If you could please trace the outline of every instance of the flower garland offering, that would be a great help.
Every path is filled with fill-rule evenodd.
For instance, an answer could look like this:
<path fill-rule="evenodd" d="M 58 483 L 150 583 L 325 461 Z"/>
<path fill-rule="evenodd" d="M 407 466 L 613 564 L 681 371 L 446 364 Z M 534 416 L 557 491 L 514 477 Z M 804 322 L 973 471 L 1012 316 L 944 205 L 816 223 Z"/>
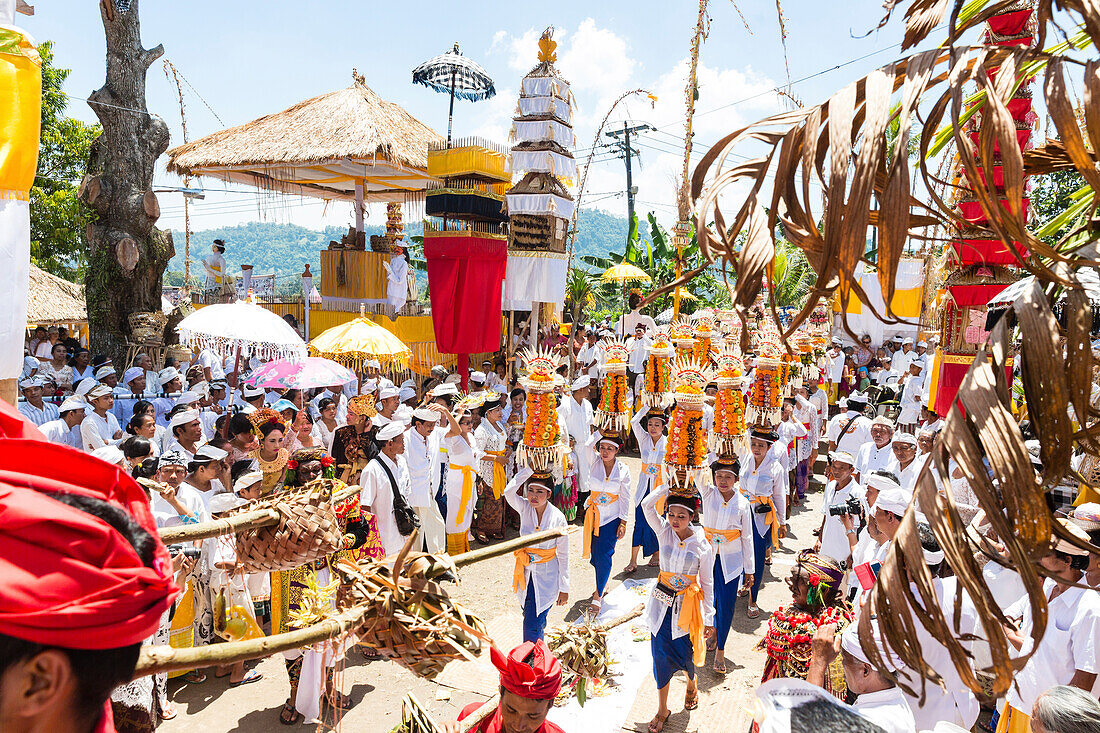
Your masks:
<path fill-rule="evenodd" d="M 695 343 L 694 328 L 690 321 L 681 318 L 676 320 L 671 326 L 670 333 L 671 338 L 675 347 L 675 355 L 677 359 L 692 359 L 694 355 L 694 347 Z"/>
<path fill-rule="evenodd" d="M 741 391 L 743 363 L 732 348 L 727 347 L 718 355 L 716 380 L 718 387 L 714 408 L 714 424 L 711 439 L 711 447 L 719 456 L 739 455 L 746 447 L 745 401 Z"/>
<path fill-rule="evenodd" d="M 777 425 L 780 419 L 784 387 L 782 376 L 782 362 L 779 358 L 779 351 L 774 342 L 762 339 L 759 350 L 760 357 L 756 361 L 756 371 L 750 395 L 750 401 L 745 420 L 752 425 Z"/>
<path fill-rule="evenodd" d="M 712 341 L 719 337 L 714 319 L 706 315 L 695 318 L 695 334 L 696 342 L 693 348 L 693 353 L 696 361 L 702 365 L 710 364 L 713 356 Z"/>
<path fill-rule="evenodd" d="M 517 461 L 520 465 L 529 467 L 536 472 L 552 472 L 556 477 L 561 468 L 560 456 L 562 452 L 560 428 L 557 413 L 557 401 L 554 393 L 556 370 L 559 364 L 559 358 L 547 352 L 528 349 L 523 355 L 527 375 L 518 381 L 526 391 L 526 417 L 520 445 L 517 451 Z"/>
<path fill-rule="evenodd" d="M 664 458 L 666 479 L 672 490 L 677 488 L 694 490 L 693 484 L 698 486 L 705 466 L 707 450 L 707 435 L 703 423 L 704 389 L 710 378 L 710 370 L 691 359 L 678 358 L 675 363 L 673 381 L 675 404 L 672 414 Z"/>
<path fill-rule="evenodd" d="M 626 373 L 629 350 L 620 339 L 605 339 L 602 348 L 607 358 L 600 368 L 603 374 L 600 399 L 594 417 L 601 431 L 622 433 L 628 429 L 631 409 L 628 398 L 628 389 Z"/>
<path fill-rule="evenodd" d="M 641 395 L 642 404 L 649 408 L 666 408 L 672 403 L 671 371 L 671 360 L 675 352 L 668 335 L 662 332 L 658 332 L 649 350 L 645 368 L 645 373 Z"/>

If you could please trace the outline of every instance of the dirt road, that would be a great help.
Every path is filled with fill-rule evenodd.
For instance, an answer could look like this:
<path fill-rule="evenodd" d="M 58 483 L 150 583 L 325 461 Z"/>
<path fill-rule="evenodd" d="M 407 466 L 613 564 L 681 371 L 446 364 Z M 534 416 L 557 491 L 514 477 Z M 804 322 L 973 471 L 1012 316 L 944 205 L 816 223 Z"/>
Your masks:
<path fill-rule="evenodd" d="M 760 594 L 761 616 L 748 620 L 740 600 L 726 650 L 728 674 L 722 677 L 707 668 L 699 670 L 700 703 L 697 711 L 683 712 L 684 675 L 674 678 L 669 702 L 673 712 L 664 731 L 711 733 L 746 730 L 754 691 L 763 667 L 763 653 L 753 649 L 763 633 L 770 611 L 790 600 L 784 577 L 789 573 L 796 551 L 813 544 L 812 531 L 820 521 L 821 492 L 812 492 L 808 504 L 792 514 L 789 534 L 775 554 Z M 356 704 L 343 715 L 342 730 L 369 733 L 385 733 L 401 721 L 401 699 L 410 691 L 440 720 L 454 719 L 463 705 L 484 699 L 498 684 L 486 665 L 452 664 L 435 683 L 421 679 L 392 662 L 366 661 L 360 651 L 350 652 L 340 685 Z M 232 689 L 209 673 L 207 682 L 193 686 L 170 680 L 169 692 L 179 710 L 176 718 L 161 724 L 162 733 L 238 731 L 244 733 L 282 730 L 278 713 L 289 692 L 284 662 L 278 657 L 263 660 L 255 667 L 265 675 L 261 681 Z M 451 593 L 485 620 L 491 634 L 501 648 L 510 648 L 521 640 L 521 611 L 511 592 L 513 560 L 510 554 L 467 569 Z M 568 606 L 552 608 L 547 628 L 581 616 L 595 585 L 591 566 L 581 558 L 580 532 L 572 534 L 570 549 L 571 592 Z M 641 685 L 622 731 L 644 731 L 656 710 L 655 688 L 651 678 Z M 622 570 L 629 560 L 630 526 L 618 545 L 610 588 L 623 581 Z M 635 477 L 641 465 L 635 457 L 625 459 Z M 653 577 L 656 572 L 643 566 L 634 577 Z"/>

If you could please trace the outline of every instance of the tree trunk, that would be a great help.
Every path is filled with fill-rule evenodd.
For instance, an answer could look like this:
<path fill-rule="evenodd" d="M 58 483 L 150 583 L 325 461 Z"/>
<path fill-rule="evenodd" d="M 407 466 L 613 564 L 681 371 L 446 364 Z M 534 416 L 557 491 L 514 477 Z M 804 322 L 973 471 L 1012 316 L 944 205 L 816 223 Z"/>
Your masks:
<path fill-rule="evenodd" d="M 154 227 L 160 210 L 151 186 L 155 161 L 168 148 L 169 132 L 163 120 L 149 115 L 146 108 L 145 80 L 148 67 L 163 54 L 163 46 L 145 50 L 140 41 L 139 0 L 132 0 L 127 11 L 118 10 L 110 0 L 100 4 L 106 39 L 106 83 L 87 100 L 102 124 L 102 133 L 92 145 L 87 181 L 81 192 L 82 201 L 95 212 L 95 219 L 88 229 L 89 263 L 85 283 L 92 351 L 110 356 L 119 368 L 123 367 L 129 330 L 128 316 L 133 312 L 158 310 L 161 306 L 162 276 L 174 252 L 171 234 Z M 138 251 L 137 264 L 129 271 L 120 264 L 119 254 L 133 251 L 128 243 L 118 246 L 126 239 L 132 240 Z"/>

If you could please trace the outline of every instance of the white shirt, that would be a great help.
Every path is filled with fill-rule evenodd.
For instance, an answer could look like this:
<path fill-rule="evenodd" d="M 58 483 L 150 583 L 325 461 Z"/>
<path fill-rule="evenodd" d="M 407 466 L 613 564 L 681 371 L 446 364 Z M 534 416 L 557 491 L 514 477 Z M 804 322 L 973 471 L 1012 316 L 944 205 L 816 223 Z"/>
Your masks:
<path fill-rule="evenodd" d="M 203 349 L 199 354 L 196 360 L 197 364 L 205 368 L 209 368 L 211 373 L 211 380 L 225 379 L 225 374 L 222 359 L 210 349 Z"/>
<path fill-rule="evenodd" d="M 632 372 L 643 372 L 648 358 L 650 348 L 653 341 L 648 335 L 640 338 L 632 336 L 627 340 L 627 346 L 629 350 L 628 367 Z"/>
<path fill-rule="evenodd" d="M 620 519 L 626 522 L 633 506 L 631 490 L 631 476 L 629 468 L 620 460 L 616 459 L 610 474 L 606 471 L 599 455 L 594 449 L 602 435 L 598 432 L 593 434 L 578 451 L 578 470 L 584 477 L 583 483 L 593 495 L 598 491 L 611 496 L 595 504 L 599 514 L 599 525 L 602 526 L 616 519 Z M 591 496 L 588 501 L 589 506 L 593 501 Z"/>
<path fill-rule="evenodd" d="M 226 261 L 222 254 L 218 252 L 213 252 L 202 260 L 206 274 L 206 285 L 208 288 L 225 282 Z"/>
<path fill-rule="evenodd" d="M 642 466 L 634 492 L 634 505 L 639 505 L 653 486 L 656 478 L 661 472 L 667 437 L 663 435 L 655 444 L 642 424 L 648 409 L 643 407 L 636 412 L 631 421 L 631 427 L 639 446 Z"/>
<path fill-rule="evenodd" d="M 540 614 L 551 607 L 556 602 L 558 593 L 569 593 L 569 539 L 567 535 L 534 544 L 532 548 L 547 549 L 556 548 L 556 557 L 544 563 L 530 562 L 525 569 L 525 579 L 527 586 L 517 592 L 516 597 L 522 607 L 526 600 L 526 587 L 534 583 L 535 611 Z M 536 511 L 527 500 L 518 496 L 519 488 L 529 479 L 533 472 L 528 468 L 521 468 L 505 488 L 503 496 L 520 517 L 520 535 L 526 535 L 541 531 L 569 526 L 562 512 L 548 501 L 540 521 Z"/>
<path fill-rule="evenodd" d="M 507 435 L 502 426 L 498 431 L 487 419 L 482 419 L 473 435 L 477 453 L 478 461 L 477 466 L 478 474 L 490 489 L 493 485 L 495 470 L 493 456 L 487 455 L 489 451 L 497 452 L 506 450 L 507 444 Z"/>
<path fill-rule="evenodd" d="M 807 400 L 815 405 L 817 409 L 818 415 L 821 420 L 825 420 L 828 413 L 828 395 L 824 389 L 818 389 L 811 392 Z"/>
<path fill-rule="evenodd" d="M 466 504 L 462 522 L 458 523 L 458 515 L 464 480 L 464 472 L 458 468 L 467 466 L 476 469 L 476 458 L 475 449 L 460 435 L 444 439 L 448 467 L 445 486 L 447 502 L 446 533 L 451 534 L 463 534 L 468 531 L 472 523 L 477 497 L 476 485 L 471 485 L 470 496 Z"/>
<path fill-rule="evenodd" d="M 713 603 L 714 595 L 713 577 L 714 553 L 701 528 L 694 525 L 692 534 L 682 541 L 666 520 L 656 512 L 656 503 L 669 492 L 666 484 L 647 497 L 642 504 L 642 511 L 657 537 L 660 550 L 660 571 L 696 576 L 696 581 L 702 590 L 701 613 L 705 627 L 713 626 L 715 612 Z M 669 607 L 658 601 L 651 595 L 646 604 L 645 621 L 651 633 L 655 635 L 659 632 Z M 683 594 L 677 594 L 671 608 L 674 615 L 671 623 L 673 640 L 682 637 L 688 633 L 678 625 L 684 599 Z"/>
<path fill-rule="evenodd" d="M 923 388 L 923 380 L 919 377 L 910 375 L 905 382 L 899 404 L 901 411 L 898 418 L 899 424 L 914 424 L 919 420 Z"/>
<path fill-rule="evenodd" d="M 871 420 L 865 416 L 853 410 L 849 410 L 845 413 L 836 415 L 829 421 L 826 432 L 826 438 L 830 443 L 837 442 L 836 450 L 850 453 L 854 457 L 862 445 L 871 439 L 870 434 Z M 855 424 L 845 432 L 848 421 L 855 419 Z M 843 431 L 843 436 L 839 441 L 837 440 Z"/>
<path fill-rule="evenodd" d="M 1077 669 L 1090 674 L 1100 672 L 1100 594 L 1091 589 L 1070 587 L 1052 600 L 1048 600 L 1057 585 L 1053 579 L 1047 578 L 1044 582 L 1044 594 L 1048 601 L 1048 617 L 1045 632 L 1025 666 L 1015 676 L 1016 685 L 1009 688 L 1006 701 L 1019 711 L 1029 714 L 1038 695 L 1052 686 L 1069 684 Z M 1030 599 L 1025 596 L 1007 610 L 1006 615 L 1012 618 L 1023 617 L 1019 626 L 1025 642 L 1018 654 L 1024 654 L 1032 650 L 1031 634 L 1033 626 Z"/>
<path fill-rule="evenodd" d="M 924 463 L 914 458 L 904 470 L 896 459 L 892 459 L 885 470 L 895 473 L 898 477 L 901 488 L 911 493 L 914 491 L 915 481 Z"/>
<path fill-rule="evenodd" d="M 360 500 L 361 504 L 370 507 L 370 511 L 375 515 L 381 542 L 387 556 L 395 556 L 402 548 L 406 539 L 397 528 L 393 506 L 393 487 L 385 471 L 378 461 L 382 461 L 392 474 L 401 495 L 408 501 L 410 494 L 409 472 L 404 455 L 398 455 L 395 462 L 380 452 L 376 458 L 369 461 L 362 473 Z"/>
<path fill-rule="evenodd" d="M 873 470 L 886 470 L 894 459 L 891 445 L 889 441 L 881 448 L 877 447 L 872 439 L 862 445 L 855 456 L 855 471 L 860 474 L 860 479 L 864 480 Z"/>
<path fill-rule="evenodd" d="M 899 376 L 909 371 L 909 366 L 913 359 L 918 357 L 915 350 L 911 349 L 907 352 L 899 348 L 892 356 L 890 364 L 890 371 L 894 374 Z"/>
<path fill-rule="evenodd" d="M 176 490 L 176 499 L 200 522 L 209 521 L 210 517 L 200 492 L 192 486 L 182 482 Z M 182 518 L 177 512 L 159 493 L 154 491 L 152 494 L 151 509 L 158 527 L 171 527 L 183 524 Z"/>
<path fill-rule="evenodd" d="M 845 354 L 838 349 L 835 354 L 826 353 L 827 363 L 827 382 L 835 384 L 840 382 L 843 376 L 843 371 L 845 364 Z"/>
<path fill-rule="evenodd" d="M 102 418 L 94 412 L 89 412 L 81 423 L 81 439 L 85 450 L 90 452 L 109 444 L 114 444 L 118 442 L 113 436 L 121 430 L 118 422 L 114 415 L 109 412 Z"/>
<path fill-rule="evenodd" d="M 858 498 L 862 490 L 860 486 L 853 478 L 844 487 L 839 489 L 835 480 L 829 481 L 824 492 L 821 511 L 824 516 L 824 525 L 820 534 L 821 553 L 829 556 L 841 562 L 845 561 L 851 553 L 851 549 L 847 534 L 839 516 L 830 516 L 829 511 L 830 506 L 843 503 L 851 496 Z M 854 518 L 853 526 L 858 525 L 858 519 Z"/>
<path fill-rule="evenodd" d="M 562 400 L 561 412 L 564 412 L 566 425 L 569 436 L 574 439 L 576 446 L 580 446 L 587 442 L 592 433 L 591 429 L 594 419 L 594 413 L 591 402 L 587 399 L 583 399 L 578 403 L 576 399 L 570 395 Z"/>
<path fill-rule="evenodd" d="M 347 424 L 347 410 L 348 400 L 344 396 L 342 391 L 335 394 L 326 389 L 311 400 L 309 404 L 309 408 L 316 424 L 320 419 L 320 412 L 319 403 L 327 397 L 333 399 L 336 404 L 336 413 L 335 417 L 338 427 Z"/>
<path fill-rule="evenodd" d="M 808 437 L 808 431 L 802 423 L 792 419 L 780 423 L 777 430 L 779 438 L 774 444 L 772 449 L 785 471 L 790 471 L 793 463 L 798 461 L 794 460 L 795 441 L 799 438 Z"/>
<path fill-rule="evenodd" d="M 718 535 L 713 536 L 711 542 L 712 549 L 720 559 L 724 578 L 734 578 L 743 573 L 752 574 L 756 573 L 752 524 L 753 510 L 747 499 L 735 487 L 732 498 L 725 501 L 719 489 L 705 480 L 700 488 L 702 500 L 702 511 L 701 524 L 705 529 L 726 531 L 731 530 L 739 530 L 740 536 L 737 540 L 729 541 Z"/>
<path fill-rule="evenodd" d="M 756 503 L 752 500 L 758 496 L 771 496 L 777 518 L 781 526 L 785 526 L 786 498 L 788 491 L 788 475 L 769 449 L 759 467 L 757 467 L 755 457 L 748 453 L 741 459 L 740 487 L 742 492 L 750 502 L 756 532 L 762 536 L 769 530 L 765 520 L 767 513 L 756 513 Z"/>
<path fill-rule="evenodd" d="M 420 434 L 411 426 L 406 432 L 406 445 L 405 456 L 409 476 L 410 490 L 409 503 L 412 507 L 423 508 L 431 505 L 434 495 L 434 486 L 433 477 L 438 477 L 439 450 L 437 433 L 434 431 L 426 438 Z"/>
<path fill-rule="evenodd" d="M 913 713 L 900 689 L 895 686 L 884 690 L 862 694 L 857 697 L 853 707 L 867 720 L 882 728 L 887 733 L 915 733 L 916 730 Z"/>
<path fill-rule="evenodd" d="M 18 409 L 27 420 L 38 426 L 44 425 L 46 423 L 60 418 L 59 410 L 56 405 L 44 401 L 41 408 L 36 407 L 29 402 L 22 401 L 18 403 Z"/>
<path fill-rule="evenodd" d="M 621 335 L 626 335 L 633 334 L 637 325 L 640 323 L 647 325 L 647 334 L 653 334 L 656 330 L 656 323 L 653 318 L 636 310 L 632 310 L 621 317 L 619 323 L 615 326 Z"/>
<path fill-rule="evenodd" d="M 79 424 L 71 428 L 64 420 L 59 418 L 40 425 L 39 429 L 50 442 L 66 445 L 81 450 L 83 445 L 82 442 Z"/>

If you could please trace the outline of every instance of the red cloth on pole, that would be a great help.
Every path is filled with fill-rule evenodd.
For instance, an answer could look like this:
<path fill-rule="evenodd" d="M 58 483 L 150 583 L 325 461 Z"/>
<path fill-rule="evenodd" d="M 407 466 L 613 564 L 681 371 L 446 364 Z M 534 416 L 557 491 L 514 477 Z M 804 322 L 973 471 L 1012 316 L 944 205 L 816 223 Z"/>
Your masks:
<path fill-rule="evenodd" d="M 507 259 L 506 240 L 494 238 L 487 235 L 455 236 L 450 233 L 424 235 L 424 248 L 437 350 L 443 353 L 467 354 L 496 351 L 500 347 L 502 314 L 501 299 Z"/>
<path fill-rule="evenodd" d="M 948 286 L 948 290 L 957 307 L 984 306 L 995 296 L 1007 287 L 1007 283 L 990 283 L 988 284 L 977 284 Z"/>
<path fill-rule="evenodd" d="M 1000 239 L 958 239 L 950 242 L 950 246 L 954 249 L 961 265 L 982 263 L 992 265 L 1017 265 L 1019 261 L 1004 244 Z M 1013 242 L 1021 260 L 1027 258 L 1027 247 L 1021 243 Z"/>
<path fill-rule="evenodd" d="M 941 417 L 946 417 L 956 399 L 959 388 L 974 358 L 970 357 L 965 363 L 951 363 L 945 358 L 944 362 L 939 365 L 939 380 L 936 390 L 935 403 L 932 408 Z M 1011 366 L 1005 366 L 1005 372 L 1006 378 L 1010 384 L 1013 377 Z M 945 353 L 945 357 L 960 356 Z"/>

